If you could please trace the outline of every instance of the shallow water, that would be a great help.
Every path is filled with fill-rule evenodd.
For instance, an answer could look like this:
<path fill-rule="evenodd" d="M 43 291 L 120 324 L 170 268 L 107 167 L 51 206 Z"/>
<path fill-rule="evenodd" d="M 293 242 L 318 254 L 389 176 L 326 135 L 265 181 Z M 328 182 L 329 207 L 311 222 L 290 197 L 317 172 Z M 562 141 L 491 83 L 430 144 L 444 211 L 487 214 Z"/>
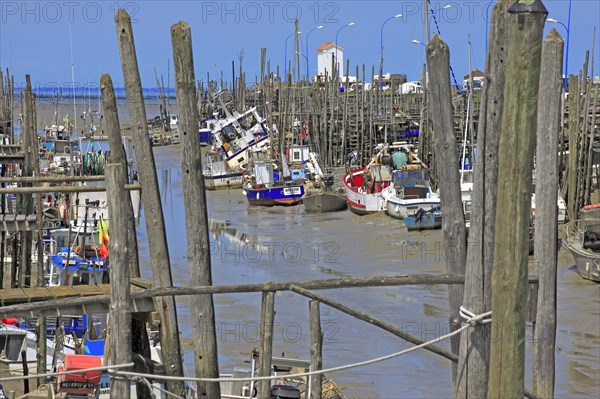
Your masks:
<path fill-rule="evenodd" d="M 445 268 L 441 255 L 441 231 L 408 233 L 400 222 L 382 214 L 358 217 L 347 211 L 322 215 L 304 213 L 302 207 L 249 208 L 240 190 L 207 192 L 210 219 L 228 223 L 226 230 L 213 228 L 211 238 L 213 282 L 217 284 L 250 283 L 412 273 L 443 273 Z M 576 274 L 570 254 L 561 249 L 558 274 L 558 309 L 556 387 L 556 398 L 600 398 L 600 285 L 584 280 Z M 418 351 L 373 365 L 329 374 L 346 393 L 348 398 L 448 398 L 452 396 L 450 362 L 426 351 Z M 391 323 L 426 340 L 448 333 L 446 286 L 407 286 L 395 288 L 368 288 L 321 291 L 325 295 Z M 405 349 L 410 346 L 390 334 L 323 305 L 321 311 L 324 334 L 323 362 L 325 368 L 366 360 Z M 231 372 L 233 367 L 243 365 L 253 348 L 258 346 L 258 325 L 260 318 L 260 293 L 215 295 L 220 367 L 223 372 Z M 178 147 L 154 148 L 166 222 L 174 284 L 187 285 L 184 209 L 180 175 L 180 151 Z M 273 354 L 309 359 L 308 300 L 289 291 L 276 294 L 276 309 Z M 192 336 L 189 315 L 189 299 L 178 299 L 178 312 L 187 370 L 193 376 Z M 138 227 L 142 264 L 148 265 L 148 249 L 144 220 Z M 529 365 L 526 385 L 530 386 L 531 374 Z M 148 266 L 142 272 L 147 278 L 151 274 Z M 531 348 L 530 341 L 527 347 L 529 363 Z"/>

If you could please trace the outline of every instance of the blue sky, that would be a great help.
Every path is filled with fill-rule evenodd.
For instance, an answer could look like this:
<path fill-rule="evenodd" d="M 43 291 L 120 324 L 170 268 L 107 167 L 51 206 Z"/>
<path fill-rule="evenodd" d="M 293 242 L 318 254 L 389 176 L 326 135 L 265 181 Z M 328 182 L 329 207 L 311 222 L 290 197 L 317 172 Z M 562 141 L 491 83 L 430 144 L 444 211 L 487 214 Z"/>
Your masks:
<path fill-rule="evenodd" d="M 113 17 L 118 6 L 125 7 L 132 16 L 143 87 L 155 87 L 154 69 L 166 79 L 169 63 L 172 83 L 173 76 L 170 26 L 183 19 L 192 27 L 196 78 L 205 80 L 208 71 L 213 79 L 221 69 L 226 80 L 231 80 L 231 61 L 235 60 L 237 70 L 238 56 L 243 52 L 247 81 L 253 81 L 260 72 L 260 47 L 266 47 L 273 71 L 278 64 L 283 69 L 286 37 L 294 32 L 294 18 L 298 15 L 303 36 L 316 26 L 323 25 L 323 29 L 313 31 L 310 36 L 308 53 L 311 73 L 316 72 L 316 47 L 328 41 L 334 41 L 337 30 L 349 21 L 356 24 L 339 32 L 339 44 L 345 47 L 345 57 L 350 59 L 350 74 L 364 63 L 369 77 L 372 64 L 378 69 L 380 49 L 380 32 L 382 24 L 386 19 L 400 13 L 402 17 L 390 20 L 385 26 L 383 40 L 385 58 L 384 73 L 407 73 L 409 80 L 418 79 L 424 59 L 424 46 L 410 43 L 412 39 L 424 40 L 423 1 L 373 1 L 361 0 L 339 1 L 167 1 L 163 0 L 133 1 L 0 1 L 0 67 L 9 67 L 18 85 L 23 83 L 27 72 L 35 85 L 46 86 L 56 83 L 71 85 L 71 32 L 76 85 L 97 84 L 100 73 L 110 73 L 116 85 L 122 84 L 122 76 Z M 485 14 L 489 1 L 432 1 L 430 7 L 435 10 L 442 37 L 451 47 L 451 62 L 459 83 L 468 71 L 468 40 L 472 43 L 472 67 L 483 69 L 486 31 Z M 591 50 L 594 27 L 600 25 L 600 2 L 595 0 L 573 0 L 569 56 L 569 72 L 576 73 L 582 66 L 586 50 Z M 567 23 L 569 0 L 545 0 L 550 17 Z M 553 27 L 566 39 L 566 30 L 558 24 L 546 23 L 545 34 Z M 293 55 L 293 39 L 288 44 L 288 61 Z M 596 36 L 596 57 L 600 56 L 598 30 Z M 302 75 L 306 72 L 306 61 L 301 59 Z M 597 58 L 594 75 L 600 75 Z M 303 54 L 306 42 L 301 38 Z M 447 3 L 453 7 L 443 9 Z"/>

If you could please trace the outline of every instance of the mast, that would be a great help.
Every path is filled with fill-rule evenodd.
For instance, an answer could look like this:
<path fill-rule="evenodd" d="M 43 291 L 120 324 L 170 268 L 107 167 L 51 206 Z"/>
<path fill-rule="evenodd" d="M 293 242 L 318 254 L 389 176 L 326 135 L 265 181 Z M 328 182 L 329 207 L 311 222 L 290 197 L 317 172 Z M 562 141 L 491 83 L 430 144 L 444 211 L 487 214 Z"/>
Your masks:
<path fill-rule="evenodd" d="M 75 133 L 77 130 L 77 118 L 75 92 L 75 83 L 74 64 L 73 55 L 72 32 L 72 23 L 70 23 L 69 26 L 70 49 L 71 61 L 72 83 L 72 87 L 73 109 L 73 127 L 74 125 L 73 130 Z"/>

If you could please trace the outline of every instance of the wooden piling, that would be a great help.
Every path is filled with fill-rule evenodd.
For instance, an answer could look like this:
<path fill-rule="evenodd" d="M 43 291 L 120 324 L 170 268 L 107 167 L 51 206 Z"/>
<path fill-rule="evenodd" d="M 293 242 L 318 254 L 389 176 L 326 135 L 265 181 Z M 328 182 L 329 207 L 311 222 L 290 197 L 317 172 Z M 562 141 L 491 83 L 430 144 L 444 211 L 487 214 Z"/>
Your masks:
<path fill-rule="evenodd" d="M 433 137 L 435 145 L 436 161 L 436 168 L 438 172 L 440 194 L 443 214 L 442 226 L 445 246 L 446 269 L 448 273 L 463 275 L 465 271 L 466 255 L 466 232 L 460 187 L 459 165 L 456 160 L 457 143 L 454 128 L 452 99 L 450 83 L 449 62 L 449 48 L 437 34 L 429 43 L 426 50 L 430 82 L 428 93 L 433 125 Z M 460 325 L 459 309 L 463 300 L 463 287 L 448 287 L 450 317 L 449 315 L 450 330 L 455 331 Z M 460 341 L 454 338 L 451 342 L 452 353 L 458 355 Z M 456 376 L 456 366 L 453 364 L 453 376 Z"/>
<path fill-rule="evenodd" d="M 153 153 L 148 135 L 147 120 L 130 16 L 124 9 L 119 9 L 116 16 L 116 27 L 128 105 L 132 123 L 132 134 L 140 178 L 145 187 L 141 194 L 145 209 L 145 215 L 153 274 L 154 280 L 157 286 L 166 287 L 172 286 L 172 280 L 165 226 Z M 155 306 L 159 311 L 161 321 L 160 328 L 163 359 L 167 375 L 183 377 L 183 367 L 175 300 L 171 297 L 156 298 Z M 184 384 L 180 381 L 174 381 L 168 383 L 168 390 L 180 396 L 184 394 Z"/>
<path fill-rule="evenodd" d="M 102 96 L 104 115 L 104 123 L 109 136 L 112 162 L 121 165 L 126 168 L 128 164 L 122 140 L 120 125 L 118 117 L 118 110 L 111 75 L 105 74 L 100 77 L 100 87 Z M 140 277 L 140 273 L 136 229 L 133 209 L 130 196 L 128 194 L 123 207 L 124 217 L 118 221 L 126 225 L 127 237 L 126 266 L 128 264 L 130 277 Z M 132 341 L 132 351 L 146 358 L 151 358 L 151 352 L 146 324 L 143 320 L 131 317 L 131 327 L 132 335 L 138 338 Z M 147 398 L 151 398 L 151 393 L 147 385 L 143 381 L 136 384 L 136 390 L 138 399 Z"/>
<path fill-rule="evenodd" d="M 184 193 L 189 281 L 191 285 L 212 285 L 210 249 L 208 226 L 207 206 L 201 160 L 199 137 L 197 132 L 199 119 L 195 105 L 196 101 L 194 67 L 191 36 L 191 29 L 187 23 L 179 22 L 171 27 L 177 101 L 182 139 L 182 184 Z M 219 373 L 213 295 L 204 295 L 192 298 L 191 305 L 192 325 L 194 337 L 193 342 L 195 357 L 195 369 L 197 378 L 219 378 Z M 198 384 L 198 393 L 199 397 L 217 398 L 221 396 L 219 382 L 204 382 Z"/>
<path fill-rule="evenodd" d="M 261 334 L 261 343 L 259 362 L 259 376 L 270 376 L 272 369 L 272 355 L 273 333 L 275 312 L 274 307 L 275 291 L 267 291 L 262 293 L 261 324 L 260 328 Z M 257 382 L 258 392 L 258 399 L 270 399 L 270 386 L 271 380 L 261 380 Z"/>
<path fill-rule="evenodd" d="M 525 339 L 525 309 L 527 294 L 527 280 L 531 202 L 531 182 L 536 127 L 538 92 L 540 72 L 542 32 L 547 12 L 540 0 L 520 0 L 509 8 L 509 25 L 507 42 L 508 54 L 506 62 L 506 81 L 512 82 L 504 89 L 504 107 L 500 137 L 498 165 L 498 186 L 494 256 L 496 260 L 492 274 L 492 324 L 489 388 L 489 399 L 522 398 L 524 393 Z"/>
<path fill-rule="evenodd" d="M 310 340 L 310 352 L 311 360 L 310 371 L 322 370 L 322 354 L 323 334 L 321 328 L 320 309 L 320 305 L 318 301 L 312 300 L 309 303 Z M 306 399 L 322 399 L 322 387 L 323 375 L 320 374 L 310 376 L 310 396 Z"/>
<path fill-rule="evenodd" d="M 126 164 L 118 164 L 112 163 L 105 165 L 105 172 L 107 188 L 108 209 L 111 221 L 110 256 L 111 263 L 110 272 L 111 290 L 110 319 L 109 334 L 112 338 L 110 342 L 110 364 L 115 365 L 127 364 L 131 362 L 131 341 L 130 286 L 129 248 L 128 225 L 125 221 L 131 207 L 129 193 L 124 189 L 124 185 L 127 180 Z M 130 383 L 127 379 L 111 376 L 110 399 L 130 398 Z"/>
<path fill-rule="evenodd" d="M 504 42 L 508 29 L 508 7 L 512 4 L 512 0 L 501 0 L 494 7 L 492 14 L 486 68 L 485 82 L 481 92 L 481 104 L 477 138 L 477 155 L 474 165 L 474 183 L 471 198 L 472 203 L 466 265 L 463 303 L 465 307 L 477 315 L 491 310 L 491 278 L 493 266 L 493 247 L 495 228 L 497 182 L 497 151 L 499 143 L 499 132 L 503 108 L 506 49 Z M 464 331 L 461 335 L 457 378 L 455 386 L 455 398 L 464 398 L 471 397 L 486 398 L 488 391 L 490 344 L 490 324 L 479 324 Z"/>
<path fill-rule="evenodd" d="M 558 215 L 557 205 L 558 189 L 558 155 L 557 151 L 560 125 L 560 110 L 561 106 L 563 51 L 564 42 L 556 30 L 552 29 L 543 43 L 540 78 L 537 121 L 536 168 L 536 199 L 534 245 L 535 266 L 540 280 L 538 294 L 536 321 L 533 344 L 533 390 L 538 396 L 550 399 L 554 398 L 555 364 L 555 344 L 557 315 L 556 301 L 557 249 L 558 231 L 557 225 Z"/>

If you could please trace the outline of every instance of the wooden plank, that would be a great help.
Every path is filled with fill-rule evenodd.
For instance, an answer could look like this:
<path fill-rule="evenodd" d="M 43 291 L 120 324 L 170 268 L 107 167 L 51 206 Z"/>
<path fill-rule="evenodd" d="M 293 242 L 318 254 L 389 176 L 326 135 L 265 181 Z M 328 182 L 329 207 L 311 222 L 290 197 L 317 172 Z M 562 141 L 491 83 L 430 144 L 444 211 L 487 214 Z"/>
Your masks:
<path fill-rule="evenodd" d="M 320 308 L 320 302 L 312 299 L 309 303 L 310 338 L 311 371 L 322 370 L 322 356 L 323 334 L 321 327 Z M 322 399 L 322 388 L 323 374 L 319 374 L 310 376 L 310 385 L 309 383 L 310 396 L 306 396 L 312 399 Z"/>

